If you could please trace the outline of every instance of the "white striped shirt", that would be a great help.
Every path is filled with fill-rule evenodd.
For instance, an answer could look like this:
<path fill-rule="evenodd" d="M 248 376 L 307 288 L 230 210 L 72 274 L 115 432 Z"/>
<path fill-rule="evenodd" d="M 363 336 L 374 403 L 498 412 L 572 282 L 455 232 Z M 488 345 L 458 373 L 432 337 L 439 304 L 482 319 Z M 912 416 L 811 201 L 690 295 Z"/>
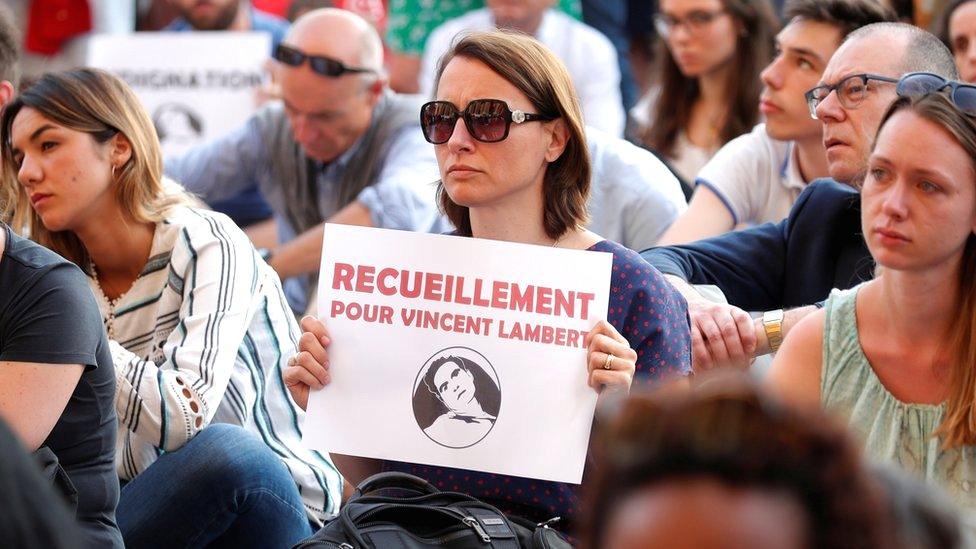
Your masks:
<path fill-rule="evenodd" d="M 341 497 L 342 477 L 328 458 L 301 445 L 304 414 L 293 402 L 280 375 L 287 359 L 295 353 L 300 330 L 287 304 L 277 274 L 258 257 L 246 235 L 225 215 L 181 206 L 156 226 L 149 261 L 131 288 L 114 305 L 104 296 L 95 279 L 89 279 L 108 330 L 118 383 L 116 405 L 119 417 L 117 467 L 120 478 L 131 479 L 151 465 L 161 453 L 178 449 L 210 422 L 239 424 L 262 439 L 284 462 L 296 481 L 310 518 L 317 522 L 336 514 Z"/>

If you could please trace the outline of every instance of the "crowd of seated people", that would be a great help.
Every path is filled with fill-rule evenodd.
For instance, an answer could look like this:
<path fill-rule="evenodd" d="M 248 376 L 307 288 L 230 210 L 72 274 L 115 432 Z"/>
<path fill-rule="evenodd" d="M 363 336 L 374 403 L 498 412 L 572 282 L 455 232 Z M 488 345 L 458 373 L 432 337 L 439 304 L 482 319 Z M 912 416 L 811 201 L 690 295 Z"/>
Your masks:
<path fill-rule="evenodd" d="M 661 238 L 660 245 L 681 244 L 728 232 L 737 227 L 778 221 L 786 217 L 793 203 L 808 183 L 828 175 L 826 156 L 821 134 L 821 123 L 811 117 L 803 94 L 818 83 L 827 63 L 843 39 L 852 31 L 867 24 L 893 20 L 893 15 L 873 0 L 858 1 L 842 0 L 837 1 L 809 0 L 788 2 L 784 15 L 787 23 L 776 37 L 776 56 L 760 75 L 763 85 L 759 107 L 765 121 L 725 145 L 698 173 L 688 211 L 677 220 Z"/>
<path fill-rule="evenodd" d="M 887 1 L 852 0 L 662 0 L 657 7 L 655 75 L 635 107 L 626 141 L 619 46 L 587 23 L 588 4 L 550 0 L 459 2 L 429 21 L 416 13 L 417 31 L 397 26 L 413 60 L 388 49 L 375 22 L 340 7 L 309 9 L 289 24 L 244 0 L 178 1 L 169 30 L 268 30 L 273 36 L 270 97 L 239 129 L 165 160 L 155 127 L 135 91 L 108 71 L 92 68 L 48 72 L 20 87 L 21 37 L 11 14 L 0 7 L 0 483 L 0 506 L 17 510 L 0 520 L 0 545 L 63 547 L 294 546 L 334 518 L 355 485 L 377 471 L 409 472 L 444 490 L 463 492 L 538 524 L 561 516 L 555 526 L 583 546 L 956 547 L 976 538 L 976 86 L 968 84 L 976 66 L 976 2 L 950 1 L 929 31 L 899 19 Z M 600 398 L 581 485 L 401 461 L 319 453 L 302 444 L 309 396 L 332 382 L 332 333 L 313 306 L 327 223 L 380 227 L 608 254 L 612 259 L 608 312 L 583 338 L 587 384 Z M 242 230 L 250 221 L 210 209 L 243 194 L 260 199 L 273 219 L 272 240 Z M 769 373 L 714 375 L 748 369 L 757 356 L 775 353 Z"/>

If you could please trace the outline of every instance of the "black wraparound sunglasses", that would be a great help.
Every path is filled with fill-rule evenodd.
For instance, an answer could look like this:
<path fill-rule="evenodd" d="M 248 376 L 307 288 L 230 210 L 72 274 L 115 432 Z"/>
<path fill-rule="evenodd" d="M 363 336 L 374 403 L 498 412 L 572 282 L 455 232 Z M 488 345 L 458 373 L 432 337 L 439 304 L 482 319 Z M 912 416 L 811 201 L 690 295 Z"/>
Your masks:
<path fill-rule="evenodd" d="M 442 144 L 447 142 L 453 134 L 458 118 L 462 118 L 469 133 L 476 140 L 487 143 L 499 142 L 507 138 L 512 122 L 519 124 L 532 121 L 550 121 L 557 117 L 526 113 L 520 110 L 511 110 L 504 101 L 496 99 L 479 99 L 470 101 L 462 112 L 453 104 L 446 101 L 432 101 L 421 106 L 420 117 L 422 129 L 425 139 L 432 144 Z"/>
<path fill-rule="evenodd" d="M 275 48 L 273 55 L 274 59 L 280 62 L 293 67 L 300 67 L 307 59 L 312 70 L 320 75 L 328 77 L 339 77 L 346 73 L 371 73 L 376 72 L 372 69 L 360 67 L 349 67 L 340 61 L 328 57 L 315 55 L 309 55 L 295 48 L 281 44 Z"/>

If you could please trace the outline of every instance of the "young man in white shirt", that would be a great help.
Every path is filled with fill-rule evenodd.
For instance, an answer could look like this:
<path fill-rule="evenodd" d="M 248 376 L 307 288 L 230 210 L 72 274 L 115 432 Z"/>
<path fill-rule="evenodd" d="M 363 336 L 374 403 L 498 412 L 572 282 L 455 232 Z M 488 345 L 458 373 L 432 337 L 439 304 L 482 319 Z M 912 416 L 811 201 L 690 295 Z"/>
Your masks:
<path fill-rule="evenodd" d="M 789 23 L 777 36 L 777 55 L 761 74 L 764 85 L 759 107 L 766 120 L 750 132 L 727 143 L 699 172 L 689 208 L 666 232 L 658 244 L 664 245 L 681 244 L 724 233 L 739 227 L 780 220 L 786 217 L 793 203 L 808 182 L 828 175 L 820 122 L 810 117 L 803 93 L 817 84 L 828 61 L 846 35 L 857 28 L 872 23 L 893 20 L 894 14 L 874 0 L 792 0 L 786 3 L 785 15 Z"/>

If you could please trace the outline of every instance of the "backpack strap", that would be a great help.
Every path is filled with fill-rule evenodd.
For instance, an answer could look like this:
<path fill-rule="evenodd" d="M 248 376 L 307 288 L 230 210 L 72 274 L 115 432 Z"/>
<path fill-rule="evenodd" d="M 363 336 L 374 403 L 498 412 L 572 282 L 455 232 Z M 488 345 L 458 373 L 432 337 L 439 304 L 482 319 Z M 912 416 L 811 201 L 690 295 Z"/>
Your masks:
<path fill-rule="evenodd" d="M 351 501 L 368 493 L 384 489 L 393 488 L 401 490 L 407 490 L 422 494 L 435 494 L 440 491 L 431 484 L 425 480 L 416 476 L 400 472 L 382 472 L 373 475 L 361 482 L 354 493 L 350 498 Z"/>

